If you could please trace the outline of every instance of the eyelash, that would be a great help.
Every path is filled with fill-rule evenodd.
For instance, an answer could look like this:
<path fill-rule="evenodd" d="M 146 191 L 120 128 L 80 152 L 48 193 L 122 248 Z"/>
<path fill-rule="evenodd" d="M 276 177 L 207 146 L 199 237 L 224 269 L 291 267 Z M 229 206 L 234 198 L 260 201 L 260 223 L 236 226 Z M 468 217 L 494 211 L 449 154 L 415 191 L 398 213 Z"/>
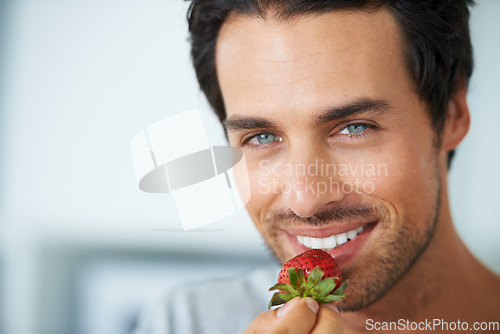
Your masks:
<path fill-rule="evenodd" d="M 271 132 L 260 132 L 249 135 L 245 138 L 243 138 L 242 145 L 243 146 L 251 147 L 255 149 L 260 149 L 277 142 L 281 142 L 283 139 L 282 137 L 275 134 Z M 276 140 L 270 143 L 266 144 L 261 144 L 257 145 L 253 144 L 249 144 L 250 141 L 254 139 L 261 134 L 268 134 L 273 135 L 279 140 Z"/>
<path fill-rule="evenodd" d="M 282 142 L 283 138 L 271 132 L 259 132 L 250 135 L 243 139 L 242 146 L 252 147 L 253 149 L 257 149 L 264 148 L 277 142 Z M 364 126 L 366 129 L 358 133 L 354 133 L 342 135 L 346 137 L 350 140 L 355 140 L 355 139 L 368 136 L 371 131 L 376 130 L 376 126 L 372 124 L 360 122 L 354 122 L 346 125 L 341 128 L 337 133 L 339 133 L 345 129 L 349 126 L 355 125 L 360 126 Z M 261 144 L 257 145 L 253 144 L 249 144 L 250 141 L 254 139 L 260 134 L 270 134 L 275 136 L 280 139 L 267 144 Z"/>
<path fill-rule="evenodd" d="M 364 126 L 365 128 L 366 129 L 358 133 L 352 133 L 343 135 L 350 139 L 354 139 L 363 137 L 367 137 L 370 133 L 371 131 L 376 130 L 376 126 L 372 124 L 360 122 L 354 122 L 346 125 L 340 129 L 339 133 L 348 127 L 353 125 L 358 126 Z"/>

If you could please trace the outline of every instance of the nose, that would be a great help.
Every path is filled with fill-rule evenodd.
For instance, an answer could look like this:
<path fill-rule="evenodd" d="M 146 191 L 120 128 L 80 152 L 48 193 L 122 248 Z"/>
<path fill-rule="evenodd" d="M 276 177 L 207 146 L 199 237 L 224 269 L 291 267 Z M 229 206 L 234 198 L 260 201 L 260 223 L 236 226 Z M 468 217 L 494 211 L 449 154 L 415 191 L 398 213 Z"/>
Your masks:
<path fill-rule="evenodd" d="M 325 206 L 335 202 L 339 202 L 343 200 L 346 194 L 342 190 L 342 183 L 338 175 L 335 160 L 331 151 L 315 148 L 312 144 L 310 147 L 294 150 L 290 150 L 287 155 L 287 173 L 282 174 L 281 185 L 283 200 L 288 207 L 298 216 L 304 218 L 309 217 L 322 210 Z"/>

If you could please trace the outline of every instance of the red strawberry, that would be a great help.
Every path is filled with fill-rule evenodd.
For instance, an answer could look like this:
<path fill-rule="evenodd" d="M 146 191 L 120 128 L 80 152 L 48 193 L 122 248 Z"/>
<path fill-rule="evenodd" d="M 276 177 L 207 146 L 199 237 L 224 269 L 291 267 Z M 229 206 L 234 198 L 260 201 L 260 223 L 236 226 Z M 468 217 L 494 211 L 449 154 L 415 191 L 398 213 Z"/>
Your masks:
<path fill-rule="evenodd" d="M 290 284 L 290 280 L 288 271 L 290 267 L 298 268 L 302 268 L 306 279 L 315 266 L 320 266 L 324 273 L 324 277 L 336 277 L 338 278 L 336 286 L 339 286 L 342 281 L 342 276 L 339 268 L 334 258 L 328 253 L 320 249 L 311 249 L 291 259 L 284 264 L 279 274 L 278 281 L 280 283 Z"/>
<path fill-rule="evenodd" d="M 310 296 L 320 303 L 329 303 L 334 301 L 341 300 L 345 298 L 344 292 L 347 286 L 347 281 L 342 284 L 342 276 L 339 268 L 334 258 L 326 252 L 320 249 L 310 249 L 286 262 L 281 269 L 278 279 L 278 283 L 269 289 L 271 290 L 280 290 L 273 295 L 268 307 L 283 304 L 297 296 L 306 297 Z"/>

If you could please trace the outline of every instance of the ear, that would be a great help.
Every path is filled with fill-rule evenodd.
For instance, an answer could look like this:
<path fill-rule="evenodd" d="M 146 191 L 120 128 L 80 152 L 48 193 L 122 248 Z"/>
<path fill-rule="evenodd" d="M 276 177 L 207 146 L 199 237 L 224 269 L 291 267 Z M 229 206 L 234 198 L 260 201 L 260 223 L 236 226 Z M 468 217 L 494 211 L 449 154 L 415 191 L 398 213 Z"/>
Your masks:
<path fill-rule="evenodd" d="M 442 146 L 446 151 L 450 151 L 456 148 L 458 145 L 466 135 L 469 129 L 470 123 L 470 116 L 467 104 L 466 97 L 467 89 L 464 81 L 462 80 L 459 84 L 458 88 L 451 97 L 448 103 L 443 131 L 442 142 Z"/>

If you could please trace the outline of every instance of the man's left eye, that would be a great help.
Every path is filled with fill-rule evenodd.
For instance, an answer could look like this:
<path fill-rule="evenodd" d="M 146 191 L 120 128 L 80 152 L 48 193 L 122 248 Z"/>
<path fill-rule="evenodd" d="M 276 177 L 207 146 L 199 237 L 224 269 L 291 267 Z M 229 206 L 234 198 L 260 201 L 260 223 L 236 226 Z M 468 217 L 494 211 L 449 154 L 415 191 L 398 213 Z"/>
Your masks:
<path fill-rule="evenodd" d="M 339 134 L 348 135 L 356 134 L 360 133 L 364 131 L 368 128 L 368 125 L 359 123 L 355 124 L 350 124 L 346 126 L 340 130 Z"/>

